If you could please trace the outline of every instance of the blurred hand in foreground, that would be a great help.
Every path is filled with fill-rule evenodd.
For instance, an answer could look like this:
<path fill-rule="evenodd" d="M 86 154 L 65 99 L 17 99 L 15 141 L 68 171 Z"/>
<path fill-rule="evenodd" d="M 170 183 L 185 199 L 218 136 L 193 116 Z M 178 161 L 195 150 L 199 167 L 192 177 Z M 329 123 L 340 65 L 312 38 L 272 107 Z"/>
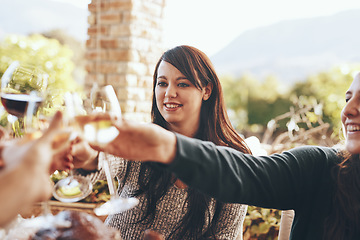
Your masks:
<path fill-rule="evenodd" d="M 93 170 L 97 168 L 98 164 L 97 158 L 99 152 L 90 147 L 89 143 L 81 138 L 79 135 L 75 140 L 72 141 L 71 151 L 71 155 L 73 159 L 73 166 L 71 167 L 77 168 L 81 168 L 87 170 Z"/>
<path fill-rule="evenodd" d="M 49 199 L 52 191 L 52 183 L 49 177 L 52 165 L 62 165 L 53 161 L 60 161 L 58 156 L 66 156 L 69 150 L 69 143 L 68 138 L 60 137 L 65 131 L 62 127 L 62 115 L 59 111 L 54 117 L 48 129 L 43 132 L 43 134 L 28 135 L 20 139 L 6 140 L 1 143 L 1 158 L 4 164 L 0 171 L 0 197 L 1 201 L 0 208 L 0 226 L 8 222 L 20 212 L 30 206 L 35 202 Z"/>

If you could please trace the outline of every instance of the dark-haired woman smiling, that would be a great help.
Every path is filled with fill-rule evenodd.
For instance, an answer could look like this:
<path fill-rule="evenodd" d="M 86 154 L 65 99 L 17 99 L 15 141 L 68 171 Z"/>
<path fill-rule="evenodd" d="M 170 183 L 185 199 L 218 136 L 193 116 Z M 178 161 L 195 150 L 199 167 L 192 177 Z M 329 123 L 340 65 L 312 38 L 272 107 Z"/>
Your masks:
<path fill-rule="evenodd" d="M 281 209 L 294 209 L 295 216 L 290 235 L 290 240 L 356 240 L 360 239 L 360 146 L 360 72 L 355 77 L 345 96 L 346 103 L 341 114 L 342 121 L 346 138 L 345 145 L 346 149 L 331 147 L 307 146 L 295 148 L 285 152 L 268 156 L 255 156 L 237 151 L 231 148 L 213 145 L 213 143 L 190 138 L 162 129 L 155 125 L 144 126 L 128 121 L 113 121 L 113 125 L 117 127 L 122 133 L 111 143 L 101 149 L 118 156 L 140 161 L 155 161 L 163 164 L 164 168 L 172 172 L 189 186 L 200 190 L 218 200 L 229 202 L 235 202 L 263 207 Z M 129 142 L 136 142 L 136 145 L 130 145 Z M 164 149 L 169 150 L 164 153 Z"/>
<path fill-rule="evenodd" d="M 243 223 L 247 209 L 247 205 L 223 203 L 212 198 L 186 185 L 178 179 L 170 172 L 157 163 L 145 163 L 128 161 L 114 157 L 111 162 L 120 164 L 117 174 L 120 183 L 119 194 L 124 197 L 135 196 L 140 200 L 140 204 L 133 209 L 107 217 L 106 223 L 112 227 L 119 229 L 122 234 L 123 239 L 141 239 L 146 229 L 152 229 L 163 235 L 165 239 L 242 239 Z M 152 122 L 168 130 L 193 138 L 210 141 L 217 145 L 228 146 L 244 153 L 251 153 L 244 141 L 233 128 L 228 118 L 224 104 L 221 86 L 219 80 L 209 59 L 204 53 L 193 47 L 187 46 L 179 46 L 165 52 L 158 61 L 155 69 L 153 81 Z M 113 169 L 117 168 L 113 164 Z"/>

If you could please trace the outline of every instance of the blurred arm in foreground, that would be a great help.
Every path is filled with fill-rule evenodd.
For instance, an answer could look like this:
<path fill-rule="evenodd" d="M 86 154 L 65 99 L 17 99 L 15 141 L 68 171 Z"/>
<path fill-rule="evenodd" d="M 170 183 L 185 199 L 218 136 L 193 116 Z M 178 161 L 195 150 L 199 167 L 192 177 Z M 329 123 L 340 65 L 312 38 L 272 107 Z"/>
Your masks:
<path fill-rule="evenodd" d="M 52 183 L 49 177 L 53 170 L 63 168 L 67 168 L 70 161 L 68 158 L 69 142 L 66 137 L 61 137 L 64 130 L 61 128 L 62 124 L 62 114 L 58 112 L 54 117 L 48 129 L 39 137 L 32 135 L 25 136 L 24 138 L 11 140 L 3 140 L 0 144 L 1 163 L 0 176 L 0 197 L 1 201 L 0 208 L 0 227 L 6 224 L 13 218 L 23 209 L 27 208 L 37 201 L 47 200 L 51 196 L 52 188 Z"/>

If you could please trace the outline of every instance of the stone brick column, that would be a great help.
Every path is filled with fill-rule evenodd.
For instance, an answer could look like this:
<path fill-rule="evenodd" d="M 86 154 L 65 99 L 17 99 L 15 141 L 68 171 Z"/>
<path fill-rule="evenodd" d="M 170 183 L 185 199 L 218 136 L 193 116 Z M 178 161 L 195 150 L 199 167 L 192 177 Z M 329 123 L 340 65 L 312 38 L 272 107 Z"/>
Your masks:
<path fill-rule="evenodd" d="M 93 0 L 88 6 L 90 13 L 88 20 L 89 25 L 88 32 L 89 38 L 87 42 L 86 58 L 87 62 L 86 67 L 88 73 L 85 82 L 85 88 L 89 90 L 95 81 L 100 85 L 112 84 L 117 94 L 125 118 L 140 121 L 149 121 L 152 95 L 152 77 L 155 65 L 164 50 L 162 46 L 162 27 L 163 13 L 166 0 Z"/>

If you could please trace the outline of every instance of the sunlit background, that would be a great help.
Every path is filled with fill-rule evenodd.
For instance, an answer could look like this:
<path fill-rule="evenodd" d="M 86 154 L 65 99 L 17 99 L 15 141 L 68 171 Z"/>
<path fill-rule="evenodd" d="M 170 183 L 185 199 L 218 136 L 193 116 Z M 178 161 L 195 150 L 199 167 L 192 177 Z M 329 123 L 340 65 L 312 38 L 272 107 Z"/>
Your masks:
<path fill-rule="evenodd" d="M 347 10 L 356 9 L 360 9 L 360 2 L 356 0 L 345 0 L 341 1 L 331 0 L 298 0 L 294 1 L 278 0 L 269 1 L 263 0 L 246 1 L 238 0 L 225 0 L 221 1 L 213 0 L 172 0 L 166 2 L 166 6 L 164 14 L 164 46 L 169 47 L 181 44 L 187 44 L 196 46 L 200 48 L 210 56 L 214 55 L 242 33 L 248 30 L 273 24 L 281 21 L 295 19 L 309 18 L 332 15 Z M 42 10 L 40 6 L 35 6 L 38 0 L 32 1 L 24 1 L 1 0 L 2 6 L 0 20 L 0 35 L 13 32 L 6 25 L 13 25 L 12 21 L 25 25 L 21 30 L 17 26 L 13 33 L 26 33 L 36 30 L 41 31 L 48 30 L 52 28 L 65 28 L 81 40 L 87 39 L 86 23 L 87 19 L 80 15 L 78 19 L 80 25 L 75 22 L 71 25 L 64 26 L 62 22 L 61 17 L 65 18 L 70 17 L 65 15 L 56 17 L 56 9 L 43 8 L 42 14 L 54 15 L 49 17 L 46 21 L 37 22 L 40 26 L 30 26 L 24 27 L 30 22 L 23 22 L 25 18 L 17 15 L 9 19 L 5 19 L 6 13 L 10 13 L 7 3 L 14 2 L 21 2 L 24 4 L 17 4 L 15 8 L 19 11 L 26 10 L 30 13 L 36 14 L 36 9 L 40 12 Z M 47 0 L 51 8 L 51 2 L 62 2 L 70 4 L 81 9 L 86 13 L 88 4 L 91 0 Z M 45 12 L 51 10 L 51 14 Z M 86 28 L 81 30 L 80 26 Z"/>
<path fill-rule="evenodd" d="M 205 52 L 211 59 L 220 78 L 230 119 L 235 128 L 255 146 L 260 147 L 253 152 L 266 149 L 268 153 L 281 151 L 298 145 L 311 144 L 331 146 L 339 142 L 340 137 L 340 112 L 345 103 L 344 94 L 356 72 L 360 71 L 360 32 L 358 28 L 360 21 L 360 0 L 299 0 L 295 1 L 277 0 L 254 0 L 250 1 L 236 0 L 167 0 L 163 10 L 162 35 L 157 37 L 163 50 L 182 44 L 192 45 Z M 82 91 L 89 73 L 86 68 L 86 42 L 89 38 L 88 33 L 90 13 L 88 9 L 89 0 L 0 0 L 0 77 L 12 61 L 17 60 L 34 64 L 46 70 L 50 74 L 48 90 L 51 94 L 50 110 L 55 111 L 61 104 L 63 91 Z M 279 211 L 250 208 L 244 231 L 251 231 L 251 236 L 273 239 L 279 227 Z M 140 99 L 147 103 L 141 108 L 150 111 L 151 98 L 149 94 L 139 94 L 134 87 L 132 96 L 141 95 Z M 5 111 L 0 107 L 0 125 L 7 125 L 7 120 Z M 139 80 L 136 76 L 130 80 L 143 82 L 151 80 L 151 76 Z M 262 226 L 256 226 L 252 229 L 254 222 L 261 222 Z M 132 0 L 134 2 L 147 0 Z"/>
<path fill-rule="evenodd" d="M 317 103 L 324 105 L 324 117 L 334 124 L 338 121 L 338 114 L 343 104 L 343 92 L 352 76 L 358 69 L 360 46 L 358 42 L 360 34 L 356 27 L 360 20 L 360 1 L 352 0 L 336 1 L 316 0 L 289 1 L 281 0 L 268 1 L 262 0 L 247 1 L 229 0 L 220 1 L 212 0 L 168 0 L 163 11 L 162 45 L 164 50 L 182 44 L 195 46 L 210 56 L 221 79 L 229 112 L 236 127 L 240 129 L 257 126 L 265 126 L 268 121 L 287 110 L 294 101 L 292 96 L 306 95 L 316 98 Z M 0 0 L 3 6 L 0 10 L 0 39 L 4 39 L 11 34 L 16 34 L 20 37 L 35 33 L 42 33 L 49 37 L 62 38 L 61 43 L 69 46 L 73 52 L 74 70 L 68 69 L 76 81 L 82 84 L 86 73 L 83 68 L 83 55 L 88 28 L 88 8 L 89 0 Z M 6 51 L 3 49 L 2 58 L 7 57 Z M 336 93 L 330 91 L 331 85 Z M 327 83 L 324 79 L 328 79 L 332 84 Z M 342 77 L 346 78 L 347 82 L 343 81 Z M 13 36 L 11 41 L 15 41 Z"/>

